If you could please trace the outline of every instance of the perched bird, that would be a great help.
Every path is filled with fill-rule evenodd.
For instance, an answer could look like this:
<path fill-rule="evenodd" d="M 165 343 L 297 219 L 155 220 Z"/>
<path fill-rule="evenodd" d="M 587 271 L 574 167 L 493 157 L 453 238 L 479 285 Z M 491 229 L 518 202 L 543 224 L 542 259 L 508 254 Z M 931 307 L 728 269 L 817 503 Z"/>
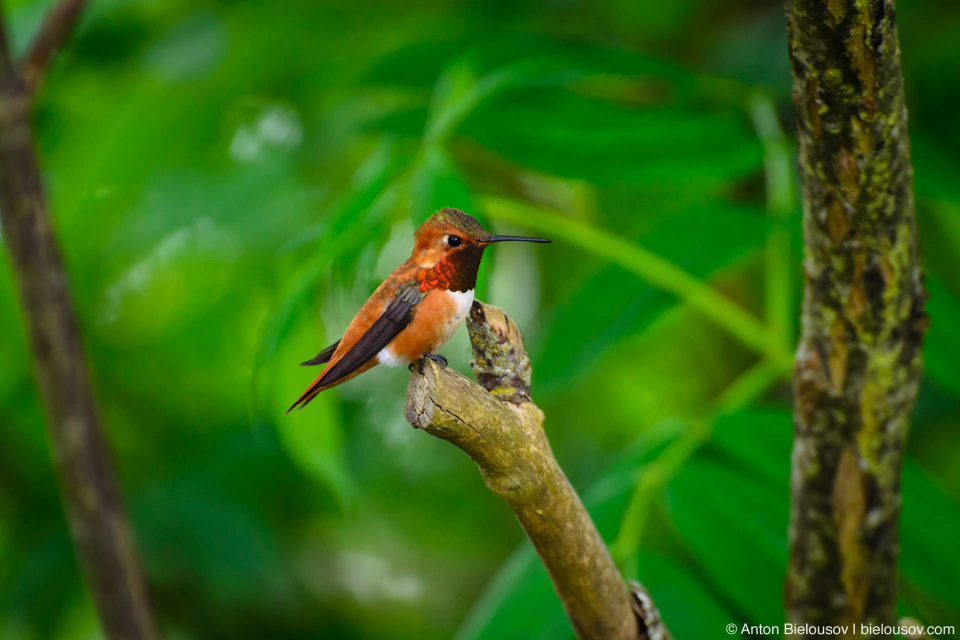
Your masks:
<path fill-rule="evenodd" d="M 374 292 L 349 325 L 342 338 L 302 365 L 309 366 L 327 363 L 325 369 L 297 399 L 287 412 L 304 406 L 320 392 L 342 383 L 379 364 L 394 366 L 417 363 L 421 373 L 425 357 L 446 365 L 446 359 L 435 352 L 449 340 L 460 326 L 471 308 L 478 271 L 484 249 L 490 244 L 503 241 L 551 242 L 547 239 L 491 235 L 471 216 L 457 209 L 444 208 L 425 221 L 415 232 L 415 244 L 411 257 L 396 269 Z"/>

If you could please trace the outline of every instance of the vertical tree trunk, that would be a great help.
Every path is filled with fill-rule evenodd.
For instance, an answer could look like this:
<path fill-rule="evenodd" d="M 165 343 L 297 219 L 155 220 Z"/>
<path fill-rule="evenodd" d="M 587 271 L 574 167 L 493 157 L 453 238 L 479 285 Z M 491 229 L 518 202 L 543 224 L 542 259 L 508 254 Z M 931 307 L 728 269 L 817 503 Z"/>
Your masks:
<path fill-rule="evenodd" d="M 854 625 L 851 635 L 891 636 L 871 626 L 895 623 L 896 579 L 901 466 L 909 416 L 921 374 L 921 346 L 927 322 L 923 307 L 926 298 L 917 244 L 909 143 L 893 0 L 785 0 L 798 123 L 799 155 L 802 183 L 806 281 L 800 339 L 794 369 L 795 417 L 789 562 L 785 598 L 789 623 Z"/>
<path fill-rule="evenodd" d="M 147 595 L 132 537 L 96 411 L 78 324 L 75 316 L 67 280 L 49 218 L 29 121 L 30 92 L 10 60 L 3 22 L 0 15 L 0 216 L 4 242 L 10 254 L 33 352 L 37 380 L 47 414 L 55 467 L 76 552 L 92 595 L 105 635 L 112 640 L 151 640 L 158 637 L 147 602 Z"/>

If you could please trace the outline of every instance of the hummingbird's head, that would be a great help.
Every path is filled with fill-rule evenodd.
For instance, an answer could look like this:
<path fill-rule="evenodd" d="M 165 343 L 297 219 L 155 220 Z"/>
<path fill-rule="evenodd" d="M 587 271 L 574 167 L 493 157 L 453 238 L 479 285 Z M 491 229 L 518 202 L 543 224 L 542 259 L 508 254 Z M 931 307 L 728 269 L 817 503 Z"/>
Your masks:
<path fill-rule="evenodd" d="M 411 258 L 423 268 L 431 268 L 443 261 L 448 261 L 458 266 L 472 266 L 475 275 L 483 251 L 489 244 L 504 241 L 519 241 L 545 243 L 551 242 L 545 239 L 514 236 L 499 236 L 490 234 L 471 216 L 457 209 L 443 208 L 425 221 L 415 232 L 415 247 Z"/>

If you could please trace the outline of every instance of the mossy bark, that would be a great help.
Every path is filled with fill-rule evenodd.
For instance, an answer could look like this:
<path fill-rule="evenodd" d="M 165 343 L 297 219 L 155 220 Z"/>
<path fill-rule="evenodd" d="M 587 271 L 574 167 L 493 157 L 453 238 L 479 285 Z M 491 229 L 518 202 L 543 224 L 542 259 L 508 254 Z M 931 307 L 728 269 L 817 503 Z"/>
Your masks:
<path fill-rule="evenodd" d="M 894 624 L 902 456 L 909 418 L 921 373 L 921 347 L 927 320 L 923 310 L 926 297 L 917 244 L 910 152 L 893 0 L 786 0 L 786 11 L 798 122 L 799 158 L 803 189 L 804 267 L 806 281 L 800 338 L 794 368 L 795 416 L 789 562 L 785 594 L 788 621 L 799 624 L 856 624 L 851 635 L 860 635 L 860 624 Z"/>
<path fill-rule="evenodd" d="M 474 354 L 474 371 L 480 385 L 429 360 L 422 375 L 413 371 L 407 393 L 406 419 L 413 425 L 462 449 L 478 466 L 487 488 L 504 500 L 513 511 L 544 564 L 580 640 L 666 640 L 670 637 L 649 595 L 638 585 L 629 590 L 616 568 L 605 545 L 580 500 L 555 460 L 543 429 L 544 415 L 530 399 L 530 365 L 518 327 L 499 309 L 475 301 L 468 322 Z"/>
<path fill-rule="evenodd" d="M 78 324 L 75 316 L 66 275 L 49 218 L 29 121 L 30 93 L 21 75 L 10 61 L 3 23 L 0 19 L 0 215 L 4 243 L 10 255 L 33 352 L 37 381 L 46 411 L 55 468 L 76 553 L 83 570 L 106 637 L 115 640 L 151 640 L 158 637 L 147 602 L 147 594 L 130 529 L 96 411 Z"/>

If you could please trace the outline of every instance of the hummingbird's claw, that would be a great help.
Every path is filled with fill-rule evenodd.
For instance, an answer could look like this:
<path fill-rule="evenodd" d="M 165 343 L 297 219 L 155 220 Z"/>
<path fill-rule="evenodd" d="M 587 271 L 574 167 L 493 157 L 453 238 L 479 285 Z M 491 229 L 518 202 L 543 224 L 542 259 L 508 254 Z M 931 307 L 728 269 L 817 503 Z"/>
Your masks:
<path fill-rule="evenodd" d="M 423 366 L 427 358 L 439 364 L 442 368 L 446 368 L 448 366 L 448 362 L 446 358 L 440 354 L 424 353 L 417 362 L 417 367 L 418 371 L 422 376 L 423 372 Z M 413 365 L 411 363 L 411 371 Z"/>

